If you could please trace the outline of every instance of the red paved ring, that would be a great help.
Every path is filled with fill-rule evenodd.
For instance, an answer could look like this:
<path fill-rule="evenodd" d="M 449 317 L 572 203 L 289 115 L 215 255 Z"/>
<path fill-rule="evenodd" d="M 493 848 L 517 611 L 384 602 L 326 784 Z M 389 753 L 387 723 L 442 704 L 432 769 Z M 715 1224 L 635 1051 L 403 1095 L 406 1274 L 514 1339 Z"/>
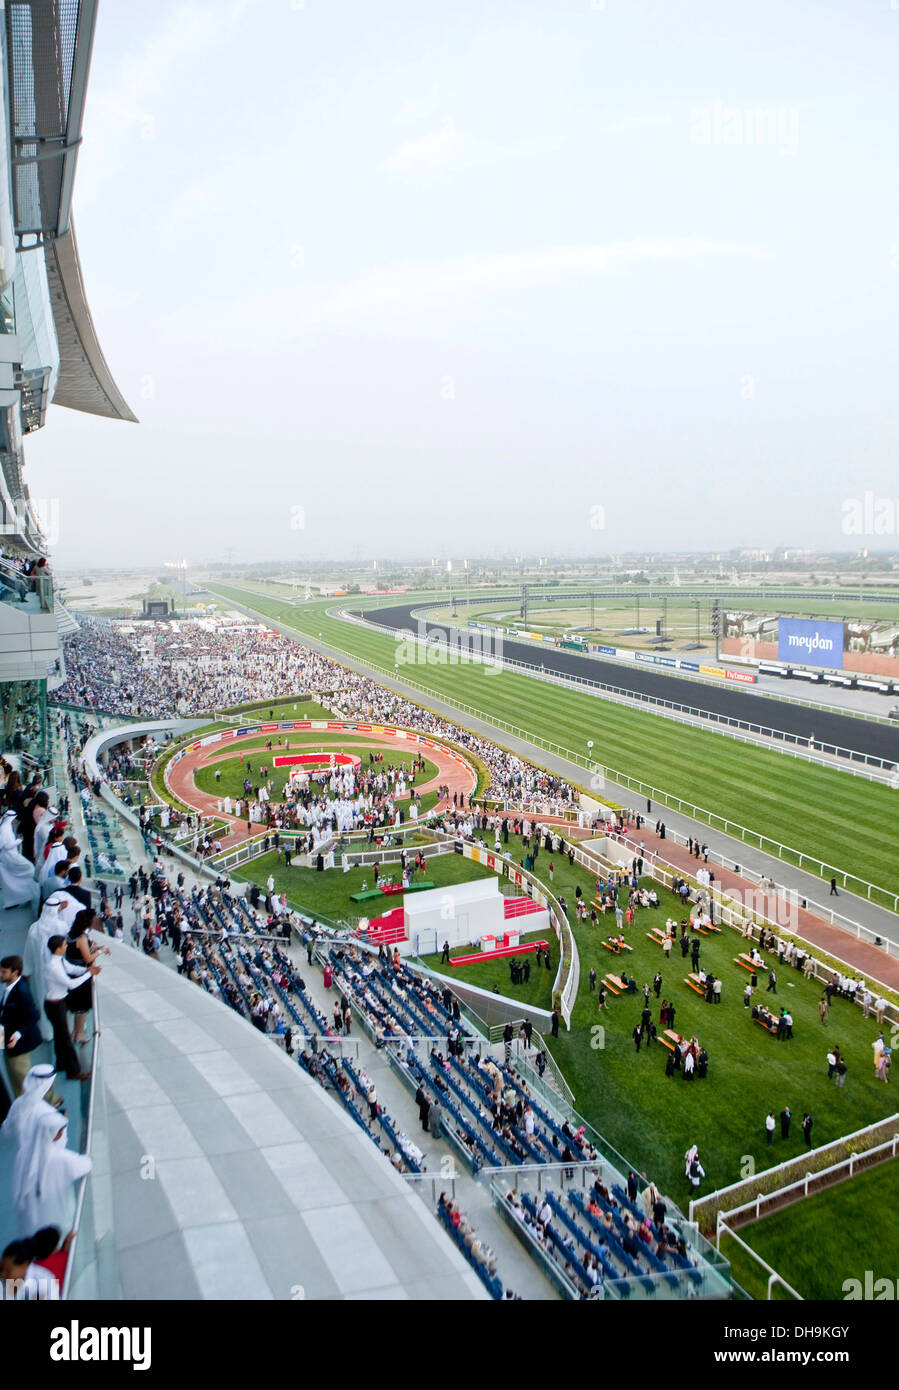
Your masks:
<path fill-rule="evenodd" d="M 366 734 L 366 742 L 394 749 L 420 749 L 437 766 L 437 776 L 416 788 L 421 795 L 441 785 L 448 785 L 450 796 L 438 802 L 436 810 L 452 810 L 452 795 L 457 792 L 469 798 L 476 785 L 476 773 L 462 751 L 418 733 L 396 727 L 348 721 L 295 721 L 291 723 L 269 723 L 253 726 L 253 738 L 272 733 L 288 733 L 321 734 L 324 739 L 338 738 L 341 732 Z M 224 849 L 232 849 L 265 827 L 256 826 L 248 832 L 245 821 L 218 810 L 221 799 L 196 787 L 193 775 L 197 769 L 244 756 L 242 740 L 234 730 L 226 730 L 188 745 L 171 760 L 164 773 L 165 786 L 182 803 L 204 816 L 227 822 L 231 828 L 217 835 Z M 263 751 L 257 746 L 251 751 L 257 756 Z M 408 791 L 402 800 L 410 799 Z M 593 833 L 584 829 L 583 835 Z"/>

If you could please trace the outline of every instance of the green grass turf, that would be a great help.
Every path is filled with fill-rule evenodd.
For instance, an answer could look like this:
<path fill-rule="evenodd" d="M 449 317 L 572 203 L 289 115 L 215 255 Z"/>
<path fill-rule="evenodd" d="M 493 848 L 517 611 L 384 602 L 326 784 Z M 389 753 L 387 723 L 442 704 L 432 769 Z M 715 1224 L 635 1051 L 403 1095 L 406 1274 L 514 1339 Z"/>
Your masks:
<path fill-rule="evenodd" d="M 844 1282 L 854 1278 L 864 1286 L 865 1270 L 871 1270 L 874 1279 L 891 1279 L 894 1297 L 899 1273 L 899 1210 L 896 1203 L 899 1173 L 896 1160 L 890 1160 L 874 1169 L 852 1178 L 831 1189 L 798 1202 L 740 1230 L 738 1236 L 785 1279 L 803 1298 L 812 1300 L 843 1299 L 851 1289 L 844 1289 Z M 766 1298 L 767 1276 L 764 1270 L 731 1239 L 722 1238 L 721 1251 L 732 1264 L 735 1279 L 755 1298 Z"/>
<path fill-rule="evenodd" d="M 440 952 L 422 958 L 428 966 L 450 979 L 468 982 L 491 992 L 496 985 L 501 994 L 533 1006 L 546 1009 L 552 1009 L 552 987 L 558 964 L 558 946 L 553 932 L 547 930 L 522 934 L 521 943 L 547 939 L 550 945 L 550 968 L 536 966 L 536 955 L 532 952 L 518 959 L 530 961 L 530 980 L 517 984 L 512 984 L 509 966 L 510 957 L 492 958 L 489 954 L 475 964 L 453 968 L 441 963 Z M 451 957 L 473 954 L 477 946 L 464 945 L 450 950 Z"/>
<path fill-rule="evenodd" d="M 255 788 L 259 781 L 261 765 L 269 767 L 272 799 L 283 800 L 283 788 L 294 768 L 273 766 L 274 757 L 292 752 L 310 752 L 322 749 L 325 753 L 343 751 L 356 753 L 367 767 L 367 751 L 375 745 L 342 737 L 331 742 L 325 735 L 318 734 L 305 738 L 295 735 L 290 737 L 290 750 L 275 747 L 270 753 L 265 748 L 265 739 L 254 757 L 254 750 L 241 744 L 237 749 L 230 743 L 223 745 L 223 751 L 233 751 L 233 755 L 220 763 L 202 767 L 195 772 L 194 781 L 200 790 L 219 797 L 244 798 L 243 779 L 248 775 Z M 385 751 L 385 763 L 378 766 L 378 771 L 389 766 L 409 768 L 415 756 L 413 752 L 386 750 L 379 746 L 378 751 Z M 412 785 L 420 787 L 438 776 L 438 768 L 426 758 L 424 770 L 418 772 Z M 421 810 L 426 810 L 436 803 L 437 791 L 423 794 Z M 216 765 L 221 769 L 221 779 L 216 783 L 215 774 Z M 246 773 L 246 761 L 252 764 L 252 772 Z"/>
<path fill-rule="evenodd" d="M 698 729 L 510 672 L 487 671 L 476 664 L 420 664 L 400 668 L 400 675 L 425 684 L 432 693 L 469 704 L 489 718 L 504 720 L 533 735 L 584 755 L 588 737 L 595 741 L 592 757 L 612 769 L 721 815 L 750 830 L 844 870 L 891 893 L 899 893 L 899 860 L 895 853 L 895 790 L 833 769 L 795 759 L 786 754 L 741 743 L 709 729 Z M 217 586 L 217 591 L 298 633 L 316 636 L 347 652 L 393 670 L 398 647 L 392 638 L 326 616 L 333 600 L 292 609 L 245 591 Z M 864 832 L 847 837 L 846 825 L 864 827 Z M 814 874 L 817 866 L 806 860 L 802 866 Z"/>
<path fill-rule="evenodd" d="M 364 903 L 351 902 L 351 894 L 362 891 L 364 883 L 369 890 L 375 887 L 371 866 L 353 868 L 345 874 L 339 868 L 321 873 L 314 869 L 286 867 L 274 852 L 253 860 L 241 871 L 240 875 L 265 886 L 270 872 L 274 879 L 276 893 L 286 893 L 289 900 L 309 912 L 336 921 L 381 915 L 400 905 L 404 899 L 403 894 L 383 894 L 383 907 L 375 900 Z M 426 852 L 426 873 L 423 878 L 439 887 L 491 876 L 492 871 L 454 854 L 428 857 Z M 382 867 L 382 872 L 397 878 L 400 872 L 399 865 L 390 864 Z"/>
<path fill-rule="evenodd" d="M 681 1158 L 691 1143 L 698 1143 L 707 1176 L 699 1195 L 742 1178 L 748 1157 L 759 1171 L 804 1151 L 800 1122 L 806 1108 L 813 1115 L 815 1146 L 889 1116 L 895 1109 L 893 1090 L 874 1077 L 871 1045 L 878 1031 L 873 1019 L 863 1020 L 859 1008 L 835 998 L 826 1029 L 816 1014 L 821 988 L 788 967 L 779 972 L 778 996 L 764 994 L 767 977 L 760 975 L 760 987 L 767 1004 L 786 1003 L 794 1017 L 794 1039 L 781 1043 L 755 1023 L 741 1001 L 748 975 L 732 961 L 745 944 L 734 931 L 702 938 L 700 963 L 724 980 L 722 1004 L 707 1004 L 682 982 L 691 967 L 676 948 L 666 967 L 662 950 L 645 936 L 650 927 L 683 915 L 672 895 L 661 889 L 659 909 L 641 909 L 626 935 L 634 951 L 616 958 L 600 944 L 615 927 L 611 914 L 599 918 L 599 927 L 572 925 L 580 956 L 580 985 L 570 1031 L 547 1041 L 575 1095 L 578 1111 L 616 1148 L 680 1202 L 689 1200 Z M 708 1078 L 691 1082 L 665 1076 L 666 1051 L 659 1043 L 635 1053 L 631 1034 L 642 1008 L 642 995 L 609 996 L 602 1014 L 587 981 L 592 964 L 601 977 L 624 966 L 643 986 L 662 971 L 662 995 L 676 1004 L 675 1030 L 696 1035 L 711 1057 Z M 336 919 L 359 916 L 359 905 L 348 902 L 365 877 L 372 887 L 371 870 L 318 874 L 313 870 L 283 869 L 274 869 L 277 890 L 308 910 Z M 579 884 L 588 903 L 594 895 L 594 878 L 562 856 L 553 854 L 553 893 L 564 896 L 574 917 L 575 889 Z M 485 876 L 490 870 L 453 855 L 428 859 L 427 876 L 442 885 Z M 763 1120 L 770 1109 L 778 1113 L 787 1103 L 795 1116 L 790 1140 L 767 1146 Z M 826 1051 L 838 1043 L 850 1067 L 844 1088 L 827 1080 Z M 247 875 L 264 885 L 274 854 L 251 862 Z M 547 884 L 549 853 L 542 849 L 534 869 Z M 508 850 L 517 863 L 522 858 L 521 838 L 510 836 Z M 659 1005 L 652 996 L 653 1017 L 658 1025 Z"/>

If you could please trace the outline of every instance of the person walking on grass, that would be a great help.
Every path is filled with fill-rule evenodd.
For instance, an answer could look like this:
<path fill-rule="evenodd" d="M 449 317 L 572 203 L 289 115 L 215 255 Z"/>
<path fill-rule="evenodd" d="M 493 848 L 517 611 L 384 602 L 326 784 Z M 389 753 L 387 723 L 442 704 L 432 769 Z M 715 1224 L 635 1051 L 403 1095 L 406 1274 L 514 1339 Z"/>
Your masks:
<path fill-rule="evenodd" d="M 823 1026 L 827 1026 L 827 1021 L 829 1010 L 829 1005 L 826 996 L 823 994 L 818 1004 L 818 1012 L 820 1020 Z"/>
<path fill-rule="evenodd" d="M 801 1126 L 807 1148 L 811 1148 L 811 1136 L 813 1121 L 810 1113 L 806 1112 L 803 1117 Z"/>

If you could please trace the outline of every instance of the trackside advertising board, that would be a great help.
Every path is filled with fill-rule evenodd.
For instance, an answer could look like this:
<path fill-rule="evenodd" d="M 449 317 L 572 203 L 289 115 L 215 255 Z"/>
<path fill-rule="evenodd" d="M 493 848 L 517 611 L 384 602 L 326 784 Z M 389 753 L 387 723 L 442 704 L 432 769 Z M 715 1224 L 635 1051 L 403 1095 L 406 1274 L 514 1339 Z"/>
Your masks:
<path fill-rule="evenodd" d="M 826 621 L 790 619 L 781 617 L 778 624 L 778 661 L 841 669 L 843 665 L 844 645 L 844 628 L 842 623 Z"/>

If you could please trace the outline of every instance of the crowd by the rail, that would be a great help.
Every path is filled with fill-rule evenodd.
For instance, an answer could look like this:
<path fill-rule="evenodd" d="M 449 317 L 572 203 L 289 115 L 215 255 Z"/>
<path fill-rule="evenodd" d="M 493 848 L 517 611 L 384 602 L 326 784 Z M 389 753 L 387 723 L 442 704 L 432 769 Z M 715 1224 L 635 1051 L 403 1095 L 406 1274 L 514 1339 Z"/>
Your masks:
<path fill-rule="evenodd" d="M 212 619 L 114 624 L 85 619 L 78 633 L 65 640 L 66 682 L 54 695 L 58 702 L 87 706 L 118 715 L 163 717 L 204 712 L 250 702 L 332 692 L 330 707 L 347 717 L 408 726 L 426 734 L 450 740 L 485 762 L 491 779 L 483 794 L 550 815 L 577 807 L 577 794 L 566 781 L 530 764 L 477 735 L 321 655 L 258 624 L 227 624 Z"/>

